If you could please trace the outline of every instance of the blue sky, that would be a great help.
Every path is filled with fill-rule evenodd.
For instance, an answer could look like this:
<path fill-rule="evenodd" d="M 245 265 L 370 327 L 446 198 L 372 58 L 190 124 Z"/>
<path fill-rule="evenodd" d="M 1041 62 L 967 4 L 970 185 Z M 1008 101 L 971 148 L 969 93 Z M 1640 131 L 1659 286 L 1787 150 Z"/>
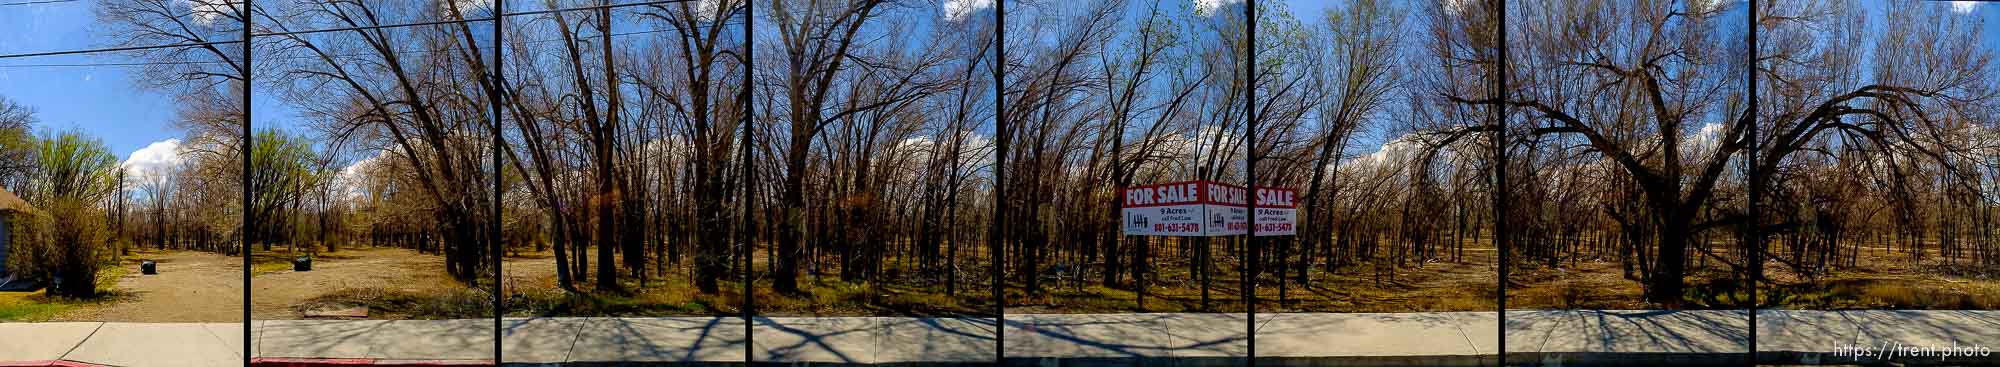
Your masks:
<path fill-rule="evenodd" d="M 163 91 L 147 89 L 134 81 L 139 67 L 114 64 L 143 62 L 112 53 L 0 59 L 0 95 L 36 110 L 42 130 L 80 130 L 102 139 L 127 165 L 143 166 L 177 163 L 174 148 L 185 133 L 172 125 L 177 113 L 173 96 Z M 97 0 L 82 0 L 74 2 L 0 6 L 0 54 L 11 54 L 110 47 L 113 36 L 100 27 L 94 14 Z M 280 125 L 293 112 L 273 98 L 259 91 L 255 97 L 255 124 L 261 128 Z"/>
<path fill-rule="evenodd" d="M 44 129 L 80 129 L 101 137 L 122 158 L 152 143 L 181 136 L 169 123 L 175 115 L 172 96 L 142 89 L 132 81 L 134 68 L 125 66 L 58 67 L 22 65 L 123 63 L 135 60 L 109 55 L 66 55 L 0 60 L 0 95 L 35 109 Z M 94 48 L 106 46 L 105 36 L 88 27 L 95 21 L 93 1 L 12 6 L 0 6 L 0 54 Z"/>
<path fill-rule="evenodd" d="M 51 130 L 78 129 L 103 139 L 113 152 L 129 163 L 145 162 L 170 163 L 172 147 L 185 133 L 172 126 L 176 115 L 173 96 L 163 91 L 146 89 L 135 82 L 137 66 L 107 65 L 142 61 L 115 54 L 88 54 L 9 59 L 0 59 L 0 96 L 36 109 L 41 128 Z M 7 6 L 0 6 L 0 54 L 10 54 L 109 47 L 111 35 L 101 29 L 94 13 L 98 0 L 82 0 L 73 2 Z M 297 112 L 260 86 L 254 93 L 253 124 L 258 130 L 299 128 Z"/>

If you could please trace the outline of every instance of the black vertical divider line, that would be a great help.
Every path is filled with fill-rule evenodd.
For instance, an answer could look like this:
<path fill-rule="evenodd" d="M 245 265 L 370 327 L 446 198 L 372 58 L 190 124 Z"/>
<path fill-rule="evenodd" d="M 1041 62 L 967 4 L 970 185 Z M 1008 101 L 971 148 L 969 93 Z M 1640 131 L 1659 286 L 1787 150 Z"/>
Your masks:
<path fill-rule="evenodd" d="M 503 284 L 502 280 L 504 243 L 503 239 L 503 183 L 504 177 L 502 156 L 503 122 L 502 114 L 506 91 L 504 61 L 502 53 L 505 46 L 503 24 L 506 12 L 505 0 L 492 0 L 493 26 L 493 95 L 489 102 L 492 115 L 492 146 L 493 184 L 492 233 L 493 288 L 494 364 L 499 365 L 503 360 L 504 309 L 502 304 Z"/>
<path fill-rule="evenodd" d="M 1751 232 L 1746 245 L 1750 247 L 1751 274 L 1748 287 L 1749 300 L 1747 336 L 1748 334 L 1747 365 L 1754 365 L 1757 360 L 1757 333 L 1756 316 L 1759 306 L 1757 286 L 1763 275 L 1762 245 L 1763 236 L 1759 206 L 1761 183 L 1757 158 L 1761 145 L 1758 136 L 1758 122 L 1759 104 L 1756 81 L 1758 60 L 1757 31 L 1757 11 L 1756 0 L 1747 0 L 1745 4 L 1748 48 L 1746 69 L 1748 90 L 1748 151 L 1746 160 L 1748 184 L 1747 220 Z"/>
<path fill-rule="evenodd" d="M 243 136 L 241 141 L 242 173 L 239 175 L 242 183 L 242 205 L 243 231 L 239 253 L 243 259 L 243 295 L 242 299 L 244 340 L 242 357 L 245 366 L 249 365 L 252 357 L 253 339 L 251 312 L 251 272 L 252 266 L 251 245 L 256 221 L 248 207 L 252 197 L 251 162 L 250 158 L 253 139 L 251 122 L 252 102 L 252 34 L 251 30 L 253 7 L 252 0 L 243 0 L 241 33 L 242 81 Z"/>
<path fill-rule="evenodd" d="M 1509 247 L 1506 205 L 1508 201 L 1506 178 L 1507 153 L 1506 146 L 1506 104 L 1507 100 L 1506 75 L 1508 67 L 1507 57 L 1506 0 L 1493 0 L 1495 19 L 1494 26 L 1497 31 L 1495 49 L 1497 53 L 1493 97 L 1499 102 L 1494 104 L 1496 111 L 1492 142 L 1494 146 L 1496 161 L 1494 165 L 1495 244 L 1498 251 L 1497 273 L 1498 277 L 1496 299 L 1498 305 L 1497 322 L 1499 336 L 1496 353 L 1500 367 L 1506 365 L 1506 342 L 1507 336 L 1506 313 Z"/>
<path fill-rule="evenodd" d="M 989 250 L 992 263 L 991 269 L 995 334 L 995 365 L 1004 365 L 1005 305 L 1003 269 L 1006 208 L 1005 164 L 1010 137 L 1006 132 L 1005 77 L 1006 58 L 1005 53 L 1005 17 L 1007 0 L 994 0 L 995 11 L 994 20 L 994 44 L 996 56 L 994 63 L 995 93 L 995 137 L 996 147 L 994 164 L 995 212 L 989 241 Z"/>
<path fill-rule="evenodd" d="M 1256 230 L 1256 207 L 1254 197 L 1256 186 L 1255 173 L 1257 158 L 1255 134 L 1258 120 L 1256 113 L 1256 51 L 1257 47 L 1256 32 L 1257 27 L 1256 0 L 1245 0 L 1246 30 L 1246 57 L 1244 61 L 1246 76 L 1245 99 L 1246 127 L 1244 141 L 1246 148 L 1245 196 L 1247 230 L 1245 247 L 1246 265 L 1240 269 L 1246 305 L 1246 362 L 1249 367 L 1257 366 L 1255 348 L 1257 296 L 1255 290 L 1255 278 L 1259 273 L 1258 252 Z"/>
<path fill-rule="evenodd" d="M 752 125 L 753 102 L 754 36 L 754 6 L 752 1 L 746 0 L 744 6 L 744 18 L 743 84 L 738 101 L 742 106 L 742 139 L 741 157 L 743 174 L 742 224 L 743 262 L 742 274 L 744 306 L 742 311 L 745 331 L 745 365 L 754 364 L 754 300 L 751 275 L 754 255 L 754 225 L 751 209 L 754 199 L 754 186 L 755 178 L 751 152 L 754 143 Z"/>

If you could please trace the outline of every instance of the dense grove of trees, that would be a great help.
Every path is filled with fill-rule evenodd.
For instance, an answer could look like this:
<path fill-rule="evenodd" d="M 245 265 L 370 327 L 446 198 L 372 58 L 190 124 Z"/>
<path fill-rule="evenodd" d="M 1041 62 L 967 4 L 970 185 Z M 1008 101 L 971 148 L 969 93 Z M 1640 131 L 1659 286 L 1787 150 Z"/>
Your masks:
<path fill-rule="evenodd" d="M 1843 1 L 1775 2 L 1760 11 L 1759 98 L 1760 153 L 1755 160 L 1767 198 L 1756 226 L 1766 239 L 1770 273 L 1811 279 L 1856 266 L 1861 256 L 1895 259 L 1960 276 L 1990 276 L 2000 271 L 2000 217 L 2000 121 L 1994 50 L 1976 15 L 1958 13 L 1944 4 L 1901 2 L 1887 5 L 1888 16 L 1870 12 L 1859 3 Z"/>
<path fill-rule="evenodd" d="M 1839 237 L 1885 241 L 1916 259 L 1944 258 L 1947 265 L 1992 272 L 1994 168 L 1991 49 L 1980 44 L 1975 21 L 1940 4 L 1894 3 L 1882 17 L 1849 2 L 1768 3 L 1757 21 L 1768 40 L 1751 63 L 1743 5 L 1643 1 L 1511 3 L 1508 82 L 1504 100 L 1492 92 L 1498 45 L 1488 7 L 1447 2 L 1406 4 L 1359 1 L 1334 7 L 1317 22 L 1302 22 L 1282 4 L 1263 3 L 1258 55 L 1259 184 L 1304 188 L 1309 202 L 1305 235 L 1244 247 L 1239 239 L 1170 239 L 1203 282 L 1214 266 L 1262 258 L 1260 283 L 1310 283 L 1312 268 L 1343 272 L 1348 265 L 1372 265 L 1379 278 L 1432 260 L 1462 260 L 1466 244 L 1508 247 L 1510 267 L 1557 267 L 1582 261 L 1615 261 L 1653 304 L 1680 307 L 1690 280 L 1730 282 L 1748 279 L 1752 254 L 1798 273 L 1825 273 L 1827 261 L 1857 252 L 1834 245 Z M 1006 130 L 991 133 L 1015 148 L 995 166 L 1008 172 L 1005 234 L 1009 277 L 1032 295 L 1044 290 L 1043 279 L 1094 278 L 1114 287 L 1160 260 L 1152 244 L 1116 235 L 1114 190 L 1127 184 L 1185 179 L 1241 180 L 1242 70 L 1241 18 L 1232 12 L 1176 2 L 1106 1 L 1077 3 L 1023 2 L 1010 31 Z M 829 179 L 824 199 L 789 203 L 829 203 L 828 214 L 777 230 L 803 229 L 811 243 L 874 256 L 838 261 L 843 274 L 870 280 L 878 261 L 913 257 L 928 265 L 940 234 L 896 233 L 939 209 L 920 199 L 883 221 L 868 173 L 898 159 L 899 120 L 872 120 L 862 111 L 848 124 L 861 130 L 826 135 L 824 156 L 807 155 L 807 179 Z M 851 49 L 865 61 L 882 47 L 901 54 L 853 70 L 851 100 L 838 106 L 897 108 L 896 94 L 938 78 L 890 61 L 926 65 L 892 37 Z M 1378 131 L 1378 154 L 1347 156 L 1357 131 Z M 1881 34 L 1827 34 L 1824 24 L 1881 24 Z M 881 4 L 855 1 L 845 14 L 830 19 L 865 21 Z M 934 114 L 914 131 L 955 131 L 949 114 Z M 1746 76 L 1757 72 L 1762 111 L 1752 116 Z M 1496 221 L 1507 229 L 1503 238 L 1483 237 Z M 1810 192 L 1834 188 L 1863 191 L 1861 196 Z M 1505 125 L 1493 125 L 1490 113 L 1505 105 Z M 1880 212 L 1872 223 L 1845 217 Z M 798 93 L 796 83 L 768 93 Z M 798 165 L 795 140 L 786 161 Z M 792 109 L 800 99 L 772 99 Z M 1871 41 L 1875 48 L 1834 46 Z M 950 93 L 917 96 L 950 101 Z M 1812 182 L 1851 179 L 1859 185 Z M 892 20 L 875 29 L 900 30 Z"/>
<path fill-rule="evenodd" d="M 1307 196 L 1306 236 L 1268 241 L 1253 248 L 1242 238 L 1129 238 L 1118 233 L 1118 190 L 1127 185 L 1197 179 L 1241 182 L 1244 172 L 1245 24 L 1240 5 L 1216 7 L 1186 1 L 1017 2 L 1008 33 L 1006 130 L 993 130 L 989 45 L 988 32 L 991 13 L 955 14 L 952 7 L 890 1 L 834 1 L 806 8 L 788 1 L 772 4 L 782 30 L 769 48 L 760 43 L 761 66 L 762 101 L 775 110 L 759 116 L 776 130 L 762 148 L 785 166 L 776 205 L 777 261 L 771 271 L 779 291 L 793 290 L 798 266 L 838 271 L 843 280 L 941 285 L 954 291 L 961 272 L 980 273 L 959 256 L 961 240 L 980 244 L 994 204 L 993 169 L 1006 171 L 1005 240 L 1006 277 L 1030 296 L 1044 294 L 1052 280 L 1144 291 L 1159 264 L 1177 264 L 1200 286 L 1205 310 L 1217 278 L 1233 280 L 1251 251 L 1263 251 L 1260 280 L 1285 287 L 1312 281 L 1314 271 L 1333 272 L 1368 263 L 1382 281 L 1429 261 L 1456 259 L 1488 228 L 1476 140 L 1415 135 L 1413 126 L 1455 126 L 1478 123 L 1481 109 L 1453 103 L 1444 91 L 1491 89 L 1479 65 L 1490 65 L 1493 32 L 1465 31 L 1491 18 L 1455 5 L 1357 1 L 1316 14 L 1292 14 L 1283 4 L 1265 3 L 1259 47 L 1259 128 L 1260 184 L 1301 188 Z M 934 39 L 911 39 L 909 18 L 941 16 Z M 1370 133 L 1392 137 L 1380 155 L 1356 148 Z M 994 141 L 1012 145 L 1007 155 L 994 163 Z"/>
<path fill-rule="evenodd" d="M 666 276 L 688 276 L 702 292 L 714 293 L 743 253 L 734 251 L 732 201 L 741 168 L 735 151 L 745 106 L 737 102 L 742 86 L 742 41 L 740 0 L 595 8 L 603 2 L 551 2 L 548 7 L 589 9 L 509 18 L 505 127 L 501 140 L 507 174 L 500 184 L 511 198 L 505 209 L 538 213 L 505 225 L 527 231 L 507 239 L 511 249 L 552 243 L 559 287 L 577 291 L 577 284 L 592 284 L 596 291 L 620 293 L 634 291 L 620 279 L 636 280 L 640 286 Z"/>
<path fill-rule="evenodd" d="M 1749 62 L 1743 8 L 1690 3 L 1618 2 L 1514 2 L 1510 30 L 1510 87 L 1506 99 L 1469 102 L 1508 105 L 1516 111 L 1509 116 L 1509 191 L 1519 202 L 1508 212 L 1518 266 L 1554 266 L 1583 257 L 1612 257 L 1624 264 L 1625 277 L 1644 283 L 1647 301 L 1669 306 L 1681 305 L 1690 269 L 1711 269 L 1733 280 L 1751 275 L 1752 251 L 1761 251 L 1768 267 L 1810 277 L 1830 271 L 1840 258 L 1851 266 L 1863 243 L 1903 250 L 1913 260 L 1943 255 L 1947 266 L 1971 265 L 1976 273 L 1993 271 L 1992 235 L 1994 127 L 1990 47 L 1981 45 L 1975 21 L 1940 4 L 1890 3 L 1886 16 L 1867 13 L 1858 3 L 1843 1 L 1762 2 L 1757 12 L 1760 42 L 1755 63 Z M 1751 114 L 1746 74 L 1758 76 L 1756 114 Z M 1879 32 L 1862 32 L 1871 23 Z"/>
<path fill-rule="evenodd" d="M 493 60 L 492 8 L 485 2 L 269 0 L 250 10 L 159 0 L 117 0 L 99 9 L 134 44 L 227 40 L 233 22 L 255 19 L 258 87 L 303 111 L 304 122 L 253 135 L 250 214 L 273 219 L 246 230 L 261 243 L 326 248 L 361 240 L 443 253 L 449 274 L 470 284 L 492 273 L 490 251 L 551 254 L 559 288 L 626 295 L 681 278 L 710 295 L 747 270 L 779 292 L 799 296 L 830 282 L 925 289 L 950 295 L 987 286 L 985 266 L 1002 257 L 1007 283 L 1032 299 L 1054 287 L 1094 285 L 1146 294 L 1169 265 L 1210 309 L 1211 288 L 1245 274 L 1283 297 L 1337 274 L 1371 276 L 1378 285 L 1435 262 L 1485 263 L 1484 250 L 1507 249 L 1510 269 L 1560 268 L 1588 261 L 1614 262 L 1657 306 L 1682 307 L 1689 281 L 1743 281 L 1758 258 L 1777 271 L 1808 278 L 1854 264 L 1867 251 L 1890 251 L 1973 274 L 2000 266 L 2000 141 L 1990 60 L 1977 20 L 1939 4 L 1895 2 L 1884 17 L 1850 1 L 1759 2 L 1758 19 L 1745 19 L 1743 3 L 1703 1 L 1508 1 L 1505 44 L 1493 2 L 1354 0 L 1298 14 L 1283 2 L 1260 1 L 1255 60 L 1249 60 L 1242 3 L 1168 0 L 1010 1 L 1003 104 L 996 105 L 993 15 L 980 2 L 876 0 L 713 0 L 636 5 L 576 0 L 518 4 L 504 24 L 504 56 Z M 236 225 L 205 200 L 230 193 L 240 141 L 240 72 L 228 44 L 145 51 L 147 83 L 180 96 L 189 165 L 136 179 L 139 242 L 224 251 Z M 1120 235 L 1117 213 L 1125 186 L 1180 180 L 1243 181 L 1247 156 L 1258 156 L 1257 185 L 1297 188 L 1303 194 L 1298 237 L 1143 238 Z M 1245 144 L 1246 108 L 1258 115 L 1256 145 Z M 0 182 L 15 188 L 30 177 L 0 169 Z M 32 155 L 0 148 L 0 167 Z M 1758 50 L 1745 42 L 1752 21 L 1760 28 Z"/>

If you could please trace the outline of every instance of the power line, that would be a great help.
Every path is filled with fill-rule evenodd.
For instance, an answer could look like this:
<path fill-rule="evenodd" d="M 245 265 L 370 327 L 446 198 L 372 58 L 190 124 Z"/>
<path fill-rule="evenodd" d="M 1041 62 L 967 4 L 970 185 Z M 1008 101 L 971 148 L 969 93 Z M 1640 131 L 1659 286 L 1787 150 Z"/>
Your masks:
<path fill-rule="evenodd" d="M 41 67 L 87 67 L 110 66 L 141 66 L 166 65 L 218 64 L 225 63 L 220 61 L 186 61 L 184 62 L 143 62 L 121 63 L 62 63 L 40 64 L 28 64 L 0 65 L 0 68 L 18 68 Z"/>
<path fill-rule="evenodd" d="M 163 61 L 161 62 L 116 62 L 94 63 L 57 63 L 0 65 L 0 68 L 66 67 L 132 66 L 181 65 L 228 64 L 224 61 L 179 61 L 175 62 Z M 658 28 L 649 30 L 615 33 L 611 34 L 612 37 L 618 37 L 647 34 L 662 33 L 675 30 L 666 28 Z M 424 50 L 406 50 L 393 52 L 398 55 L 426 54 L 447 51 L 451 50 L 422 49 Z M 317 59 L 317 56 L 292 56 L 282 57 L 262 58 L 268 60 L 282 60 Z M 563 40 L 551 38 L 523 41 L 522 44 L 538 44 L 559 41 Z M 331 55 L 336 58 L 353 57 L 376 55 L 375 53 L 354 53 L 350 54 Z M 577 38 L 581 40 L 593 39 L 601 35 L 593 35 Z M 490 47 L 473 47 L 472 50 L 484 50 Z"/>
<path fill-rule="evenodd" d="M 12 6 L 29 5 L 44 4 L 65 3 L 74 2 L 78 0 L 42 0 L 40 1 L 28 1 L 18 2 L 0 3 L 0 6 Z"/>
<path fill-rule="evenodd" d="M 165 45 L 138 46 L 107 48 L 75 50 L 58 51 L 17 54 L 0 55 L 0 59 L 66 55 L 131 51 L 172 48 L 217 45 L 242 43 L 241 39 L 240 40 L 218 41 L 173 44 Z"/>
<path fill-rule="evenodd" d="M 0 55 L 0 59 L 97 53 L 116 52 L 185 47 L 242 43 L 241 39 L 240 40 L 222 41 L 143 46 L 72 50 Z M 484 18 L 436 21 L 323 29 L 255 34 L 250 36 L 278 36 L 347 31 L 380 29 L 492 21 L 492 17 Z M 643 2 L 551 9 L 499 14 L 503 17 L 549 14 L 563 12 L 677 3 L 697 0 L 655 0 Z M 732 23 L 718 23 L 714 26 L 726 26 Z M 76 1 L 74 0 L 41 0 L 45 1 Z"/>

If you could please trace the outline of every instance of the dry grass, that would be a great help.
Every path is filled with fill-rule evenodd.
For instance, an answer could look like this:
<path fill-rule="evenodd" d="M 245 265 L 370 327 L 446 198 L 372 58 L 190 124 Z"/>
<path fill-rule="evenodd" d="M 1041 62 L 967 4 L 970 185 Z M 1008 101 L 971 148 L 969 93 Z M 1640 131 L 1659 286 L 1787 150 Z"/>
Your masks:
<path fill-rule="evenodd" d="M 1497 253 L 1486 240 L 1468 245 L 1463 259 L 1405 263 L 1401 267 L 1363 262 L 1330 272 L 1315 267 L 1305 287 L 1289 278 L 1281 302 L 1275 274 L 1266 274 L 1257 286 L 1260 312 L 1392 312 L 1487 311 L 1497 309 L 1495 268 Z M 840 281 L 838 269 L 821 268 L 827 273 L 801 275 L 802 294 L 791 295 L 775 293 L 768 278 L 757 279 L 753 293 L 758 314 L 777 316 L 879 316 L 980 315 L 990 313 L 990 282 L 983 270 L 961 274 L 958 295 L 948 297 L 935 274 L 890 274 L 885 286 Z M 1155 275 L 1141 308 L 1138 291 L 1129 277 L 1117 287 L 1104 287 L 1097 271 L 1084 271 L 1086 279 L 1044 279 L 1040 294 L 1029 295 L 1018 277 L 1007 280 L 1008 313 L 1237 312 L 1245 310 L 1236 259 L 1217 258 L 1207 308 L 1202 305 L 1200 284 L 1186 260 L 1168 257 L 1153 264 Z M 545 253 L 509 259 L 506 265 L 514 304 L 509 315 L 588 316 L 736 315 L 740 312 L 741 283 L 725 278 L 718 294 L 695 293 L 687 268 L 676 268 L 667 279 L 653 279 L 644 287 L 627 278 L 623 283 L 632 292 L 617 294 L 590 291 L 591 284 L 578 284 L 584 291 L 576 295 L 554 289 L 553 260 Z M 1618 261 L 1579 259 L 1555 264 L 1522 264 L 1512 269 L 1507 304 L 1508 309 L 1654 309 L 1663 307 L 1644 300 L 1642 283 L 1625 277 Z M 1850 279 L 1862 274 L 1883 274 L 1865 286 L 1853 286 L 1822 292 L 1794 292 L 1787 305 L 1812 308 L 1959 308 L 1992 309 L 2000 295 L 2000 281 L 1933 276 L 1892 275 L 1925 267 L 1905 267 L 1838 273 Z M 1695 261 L 1686 278 L 1687 290 L 1680 307 L 1699 309 L 1740 308 L 1747 304 L 1747 292 L 1724 264 Z M 987 270 L 984 264 L 960 263 L 960 269 Z M 769 269 L 763 256 L 756 257 L 756 268 Z"/>
<path fill-rule="evenodd" d="M 698 292 L 693 280 L 683 274 L 676 274 L 663 279 L 655 277 L 643 283 L 628 277 L 620 282 L 626 292 L 594 292 L 594 283 L 578 283 L 579 293 L 564 292 L 552 280 L 511 280 L 507 313 L 513 316 L 628 316 L 739 315 L 742 311 L 742 283 L 733 278 L 718 281 L 718 292 L 711 294 Z M 849 283 L 831 279 L 822 283 L 814 283 L 809 277 L 801 280 L 802 294 L 787 295 L 776 292 L 769 279 L 760 279 L 753 286 L 756 309 L 760 315 L 781 316 L 927 315 L 956 315 L 973 313 L 973 309 L 962 306 L 959 300 L 943 295 L 942 289 L 916 288 L 900 285 L 887 286 L 877 289 L 866 283 Z M 977 293 L 967 285 L 966 293 Z"/>
<path fill-rule="evenodd" d="M 55 316 L 80 306 L 98 303 L 94 301 L 75 300 L 57 297 L 49 297 L 42 290 L 33 292 L 0 292 L 0 320 L 11 321 L 27 321 L 31 322 L 51 320 Z"/>
<path fill-rule="evenodd" d="M 294 306 L 295 311 L 303 313 L 307 310 L 361 306 L 369 308 L 369 319 L 436 319 L 491 318 L 493 306 L 491 293 L 478 289 L 454 289 L 430 292 L 415 292 L 376 288 L 348 288 L 330 292 Z"/>
<path fill-rule="evenodd" d="M 1330 275 L 1315 267 L 1309 287 L 1289 284 L 1281 303 L 1274 273 L 1263 278 L 1259 290 L 1261 311 L 1366 312 L 1463 311 L 1494 309 L 1492 249 L 1468 248 L 1462 262 L 1438 261 L 1411 264 L 1377 280 L 1373 263 L 1353 266 Z M 628 276 L 621 280 L 628 293 L 594 292 L 592 283 L 578 283 L 579 293 L 562 292 L 555 285 L 552 255 L 544 253 L 511 258 L 504 264 L 510 300 L 509 316 L 608 316 L 739 315 L 742 283 L 725 278 L 717 294 L 696 293 L 686 268 L 677 268 L 666 279 L 653 278 L 643 287 Z M 936 274 L 892 273 L 881 287 L 865 282 L 842 282 L 837 269 L 824 269 L 823 275 L 803 274 L 799 280 L 801 294 L 779 294 L 766 277 L 755 280 L 754 294 L 758 314 L 776 316 L 909 316 L 978 315 L 990 313 L 991 288 L 985 271 L 961 274 L 958 295 L 948 295 Z M 1204 312 L 1243 312 L 1241 281 L 1234 259 L 1219 258 L 1206 309 L 1202 307 L 1200 283 L 1185 260 L 1158 261 L 1154 264 L 1155 278 L 1146 294 L 1144 307 L 1140 307 L 1137 289 L 1128 277 L 1117 287 L 1105 287 L 1093 271 L 1085 280 L 1044 280 L 1041 294 L 1029 295 L 1018 278 L 1007 283 L 1008 313 Z M 988 269 L 986 264 L 960 263 L 960 269 Z M 754 266 L 768 269 L 761 255 Z"/>
<path fill-rule="evenodd" d="M 61 316 L 75 309 L 108 305 L 126 301 L 132 298 L 117 289 L 119 282 L 129 271 L 126 266 L 103 266 L 98 272 L 97 280 L 98 297 L 85 299 L 51 296 L 46 293 L 46 289 L 30 292 L 0 292 L 0 320 L 9 321 L 27 321 L 31 322 L 56 320 Z M 118 262 L 135 268 L 140 261 L 135 257 L 128 257 Z M 137 254 L 152 253 L 142 250 L 133 252 Z"/>
<path fill-rule="evenodd" d="M 1774 262 L 1765 266 L 1772 283 L 1762 285 L 1760 298 L 1770 307 L 1804 309 L 1923 309 L 1946 310 L 2000 310 L 2000 269 L 1985 268 L 1962 261 L 1954 262 L 1940 255 L 1933 245 L 1918 261 L 1911 261 L 1908 253 L 1892 252 L 1882 247 L 1864 247 L 1851 268 L 1843 267 L 1826 274 L 1810 277 L 1799 274 L 1783 264 Z"/>
<path fill-rule="evenodd" d="M 516 289 L 508 293 L 507 316 L 635 316 L 734 315 L 740 313 L 741 287 L 732 282 L 722 282 L 722 290 L 715 294 L 702 294 L 694 291 L 691 283 L 675 281 L 661 282 L 655 280 L 654 285 L 643 287 L 630 287 L 631 292 L 624 294 L 605 292 L 568 293 L 554 287 L 546 288 Z"/>

